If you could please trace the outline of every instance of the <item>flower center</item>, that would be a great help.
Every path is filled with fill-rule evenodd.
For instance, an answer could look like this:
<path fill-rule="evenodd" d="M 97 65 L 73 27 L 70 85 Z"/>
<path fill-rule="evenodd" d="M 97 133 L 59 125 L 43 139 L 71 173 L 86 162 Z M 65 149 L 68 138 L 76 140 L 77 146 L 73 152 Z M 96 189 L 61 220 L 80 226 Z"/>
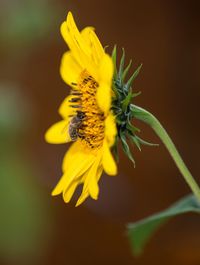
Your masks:
<path fill-rule="evenodd" d="M 91 75 L 85 70 L 81 74 L 78 84 L 72 84 L 76 87 L 71 93 L 74 97 L 70 100 L 74 104 L 70 106 L 77 109 L 76 115 L 72 117 L 69 128 L 69 133 L 72 140 L 74 141 L 79 137 L 83 143 L 87 146 L 91 148 L 97 148 L 101 146 L 104 138 L 104 122 L 105 118 L 104 114 L 100 109 L 97 104 L 96 97 L 96 92 L 99 85 Z"/>

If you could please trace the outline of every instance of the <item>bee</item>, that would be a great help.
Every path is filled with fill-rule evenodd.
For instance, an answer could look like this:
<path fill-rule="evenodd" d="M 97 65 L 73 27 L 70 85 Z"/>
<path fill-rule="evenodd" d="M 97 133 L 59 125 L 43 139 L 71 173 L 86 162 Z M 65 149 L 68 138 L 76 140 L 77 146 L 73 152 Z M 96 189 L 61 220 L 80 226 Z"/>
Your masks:
<path fill-rule="evenodd" d="M 82 124 L 83 120 L 85 117 L 85 116 L 84 112 L 78 111 L 77 110 L 77 115 L 73 117 L 72 118 L 69 125 L 69 134 L 72 141 L 76 141 L 79 135 L 78 131 Z"/>

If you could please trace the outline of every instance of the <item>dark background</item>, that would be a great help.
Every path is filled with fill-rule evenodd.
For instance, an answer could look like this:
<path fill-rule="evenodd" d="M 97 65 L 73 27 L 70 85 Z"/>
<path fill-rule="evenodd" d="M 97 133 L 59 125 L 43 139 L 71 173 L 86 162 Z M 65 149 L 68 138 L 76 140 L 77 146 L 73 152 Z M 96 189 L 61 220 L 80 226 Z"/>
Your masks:
<path fill-rule="evenodd" d="M 127 61 L 133 59 L 132 71 L 142 62 L 143 68 L 134 85 L 135 91 L 142 91 L 142 95 L 135 99 L 135 103 L 148 109 L 156 115 L 170 134 L 189 168 L 199 183 L 199 136 L 200 132 L 199 113 L 200 85 L 200 1 L 168 1 L 160 0 L 148 1 L 142 0 L 138 1 L 88 0 L 83 1 L 39 0 L 0 0 L 0 7 L 0 175 L 1 179 L 0 192 L 0 264 L 44 264 L 74 265 L 81 264 L 120 264 L 155 265 L 159 264 L 200 265 L 200 218 L 196 215 L 187 215 L 176 218 L 158 231 L 147 246 L 143 255 L 139 258 L 133 258 L 125 229 L 126 223 L 135 221 L 163 209 L 190 191 L 166 150 L 150 129 L 142 124 L 136 123 L 142 130 L 141 135 L 144 139 L 160 143 L 160 147 L 144 147 L 141 153 L 134 147 L 133 151 L 136 161 L 136 169 L 121 152 L 118 176 L 114 177 L 103 175 L 100 181 L 100 195 L 98 201 L 88 200 L 78 208 L 74 207 L 79 190 L 70 204 L 64 204 L 61 196 L 54 198 L 50 196 L 51 191 L 61 175 L 61 162 L 68 145 L 48 145 L 44 140 L 44 133 L 49 126 L 60 119 L 56 109 L 69 91 L 59 75 L 59 68 L 61 56 L 67 48 L 59 33 L 60 24 L 65 19 L 67 12 L 71 10 L 80 29 L 86 26 L 94 26 L 98 35 L 104 46 L 109 45 L 108 52 L 115 44 L 126 49 Z"/>

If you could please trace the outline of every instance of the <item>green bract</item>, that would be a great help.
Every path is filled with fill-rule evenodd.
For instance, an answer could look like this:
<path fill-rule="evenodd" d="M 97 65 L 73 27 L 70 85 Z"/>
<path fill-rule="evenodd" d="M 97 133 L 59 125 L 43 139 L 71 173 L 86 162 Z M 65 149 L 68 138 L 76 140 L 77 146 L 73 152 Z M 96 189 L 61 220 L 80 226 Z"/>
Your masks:
<path fill-rule="evenodd" d="M 132 100 L 136 97 L 142 93 L 140 92 L 136 93 L 132 91 L 133 82 L 138 75 L 142 66 L 142 64 L 137 68 L 128 80 L 126 79 L 132 63 L 131 59 L 129 63 L 125 68 L 125 52 L 123 48 L 122 56 L 120 62 L 119 69 L 117 69 L 117 50 L 115 45 L 112 53 L 112 57 L 114 64 L 113 90 L 115 95 L 112 102 L 112 108 L 116 118 L 117 127 L 118 133 L 116 141 L 113 150 L 116 157 L 118 159 L 117 152 L 118 154 L 118 143 L 120 139 L 121 141 L 123 150 L 130 160 L 135 164 L 134 159 L 132 155 L 127 141 L 129 140 L 135 144 L 141 152 L 141 145 L 156 145 L 145 141 L 139 137 L 139 136 L 135 134 L 141 131 L 131 123 L 134 118 L 134 114 L 132 106 Z"/>

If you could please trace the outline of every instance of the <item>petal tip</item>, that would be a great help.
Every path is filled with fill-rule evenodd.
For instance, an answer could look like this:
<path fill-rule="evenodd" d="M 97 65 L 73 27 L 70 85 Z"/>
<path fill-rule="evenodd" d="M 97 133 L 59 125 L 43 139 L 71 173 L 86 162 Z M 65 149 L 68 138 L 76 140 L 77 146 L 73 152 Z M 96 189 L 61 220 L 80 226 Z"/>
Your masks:
<path fill-rule="evenodd" d="M 59 192 L 54 189 L 51 193 L 51 196 L 56 196 L 60 194 L 60 192 Z"/>

